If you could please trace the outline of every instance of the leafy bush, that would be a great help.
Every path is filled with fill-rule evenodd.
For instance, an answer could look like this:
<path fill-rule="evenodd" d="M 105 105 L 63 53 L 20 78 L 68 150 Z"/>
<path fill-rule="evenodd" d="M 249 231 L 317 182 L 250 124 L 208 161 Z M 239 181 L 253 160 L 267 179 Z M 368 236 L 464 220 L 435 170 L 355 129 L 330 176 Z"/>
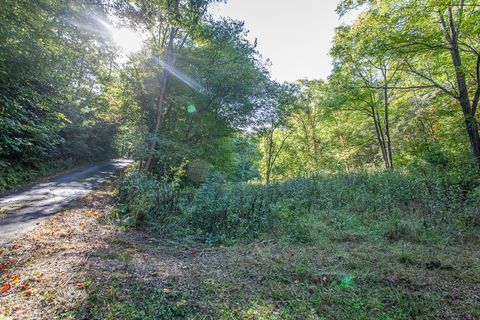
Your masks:
<path fill-rule="evenodd" d="M 124 200 L 127 205 L 129 215 L 127 216 L 126 221 L 128 225 L 136 225 L 154 220 L 158 223 L 164 223 L 167 216 L 173 215 L 179 211 L 179 198 L 178 189 L 175 182 L 159 181 L 144 173 L 135 168 L 126 175 L 120 190 L 120 197 Z"/>
<path fill-rule="evenodd" d="M 161 231 L 195 235 L 211 243 L 255 239 L 267 233 L 271 236 L 281 236 L 295 242 L 310 242 L 312 231 L 308 222 L 314 217 L 327 221 L 338 214 L 338 219 L 357 219 L 350 221 L 331 220 L 339 227 L 344 223 L 346 231 L 350 223 L 379 223 L 384 226 L 380 236 L 393 240 L 414 238 L 414 228 L 434 229 L 438 231 L 459 234 L 475 227 L 473 212 L 479 212 L 474 209 L 477 205 L 467 195 L 479 192 L 474 183 L 466 185 L 462 182 L 456 182 L 431 174 L 389 172 L 322 175 L 295 178 L 284 182 L 267 185 L 251 183 L 229 183 L 219 174 L 211 174 L 198 189 L 183 188 L 179 174 L 169 181 L 158 181 L 137 170 L 132 170 L 124 181 L 121 192 L 127 218 L 137 224 L 146 223 Z M 417 225 L 412 227 L 406 220 L 414 220 Z"/>

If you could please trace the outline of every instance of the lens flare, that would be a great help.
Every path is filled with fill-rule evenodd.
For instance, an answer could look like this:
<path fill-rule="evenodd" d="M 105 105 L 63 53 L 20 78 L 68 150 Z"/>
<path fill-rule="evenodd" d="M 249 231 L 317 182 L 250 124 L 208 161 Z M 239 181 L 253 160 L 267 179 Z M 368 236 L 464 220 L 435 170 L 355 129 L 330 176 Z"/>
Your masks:
<path fill-rule="evenodd" d="M 207 93 L 206 89 L 202 87 L 202 86 L 192 79 L 183 73 L 176 69 L 170 65 L 167 64 L 163 61 L 157 57 L 154 57 L 155 61 L 156 61 L 166 70 L 172 75 L 183 83 L 185 84 L 196 91 L 202 93 Z"/>

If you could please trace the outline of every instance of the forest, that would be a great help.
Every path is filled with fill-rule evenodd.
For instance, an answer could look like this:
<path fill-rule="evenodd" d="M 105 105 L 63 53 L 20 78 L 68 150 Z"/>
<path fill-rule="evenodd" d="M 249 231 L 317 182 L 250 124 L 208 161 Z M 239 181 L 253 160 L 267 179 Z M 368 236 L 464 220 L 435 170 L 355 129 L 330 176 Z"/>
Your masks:
<path fill-rule="evenodd" d="M 41 280 L 31 281 L 22 289 L 7 278 L 20 272 L 48 275 L 46 262 L 36 270 L 31 262 L 18 266 L 7 261 L 24 261 L 26 255 L 43 259 L 71 243 L 85 241 L 80 230 L 63 233 L 67 222 L 50 222 L 52 244 L 34 238 L 23 254 L 18 245 L 0 248 L 0 319 L 480 319 L 480 146 L 478 105 L 480 100 L 480 3 L 476 0 L 340 0 L 336 9 L 338 17 L 357 12 L 356 20 L 337 27 L 329 52 L 333 60 L 331 75 L 324 79 L 280 82 L 271 75 L 271 62 L 259 50 L 243 21 L 213 16 L 210 9 L 226 0 L 0 0 L 0 192 L 7 192 L 72 169 L 115 158 L 129 158 L 135 160 L 117 180 L 81 203 L 82 220 L 103 213 L 94 222 L 84 222 L 91 235 L 92 253 L 82 251 L 89 267 L 75 267 L 70 276 L 58 277 L 58 269 L 49 271 L 60 287 L 51 290 L 41 289 Z M 121 27 L 143 36 L 141 49 L 127 55 L 112 34 Z M 71 278 L 79 277 L 72 289 L 66 289 Z"/>

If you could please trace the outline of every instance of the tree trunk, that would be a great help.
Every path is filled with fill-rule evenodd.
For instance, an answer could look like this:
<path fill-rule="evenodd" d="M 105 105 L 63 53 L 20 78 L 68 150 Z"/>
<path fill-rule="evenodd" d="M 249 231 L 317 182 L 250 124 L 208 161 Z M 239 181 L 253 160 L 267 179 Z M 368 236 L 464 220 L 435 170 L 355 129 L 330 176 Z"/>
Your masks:
<path fill-rule="evenodd" d="M 342 148 L 342 153 L 347 155 L 346 156 L 344 160 L 345 162 L 345 169 L 347 173 L 350 173 L 351 169 L 349 164 L 348 147 L 348 143 L 344 133 L 340 131 L 338 131 L 337 134 L 338 140 L 339 138 L 340 145 Z"/>
<path fill-rule="evenodd" d="M 378 143 L 381 150 L 383 161 L 384 159 L 385 168 L 388 169 L 389 167 L 388 155 L 386 149 L 385 140 L 382 127 L 381 128 L 380 120 L 374 106 L 373 105 L 369 106 L 371 107 L 372 113 L 371 113 L 373 121 L 374 121 L 375 129 L 376 134 Z"/>
<path fill-rule="evenodd" d="M 272 168 L 273 148 L 273 136 L 274 130 L 273 128 L 269 134 L 270 135 L 267 139 L 268 143 L 267 150 L 267 158 L 266 179 L 266 184 L 268 185 L 270 184 L 271 172 Z"/>
<path fill-rule="evenodd" d="M 153 139 L 150 145 L 149 150 L 145 164 L 145 170 L 150 170 L 152 166 L 153 154 L 156 147 L 156 137 L 160 129 L 165 101 L 166 93 L 167 86 L 169 78 L 169 72 L 166 68 L 172 63 L 173 57 L 173 53 L 174 41 L 176 34 L 177 30 L 173 27 L 171 27 L 169 43 L 164 57 L 164 62 L 162 75 L 159 84 L 159 93 L 157 103 L 155 125 L 153 132 Z"/>
<path fill-rule="evenodd" d="M 478 122 L 477 122 L 475 117 L 469 116 L 465 116 L 465 122 L 468 136 L 472 153 L 479 164 L 480 164 L 480 138 L 478 128 Z"/>
<path fill-rule="evenodd" d="M 478 164 L 480 164 L 480 139 L 478 129 L 478 124 L 476 118 L 476 106 L 477 102 L 475 97 L 471 105 L 465 73 L 463 66 L 459 46 L 459 23 L 455 24 L 452 6 L 449 6 L 447 10 L 448 25 L 442 13 L 438 12 L 440 24 L 444 32 L 445 41 L 449 47 L 450 54 L 455 71 L 458 93 L 457 99 L 461 107 L 463 114 L 470 145 L 471 151 Z M 478 93 L 480 87 L 476 89 Z"/>
<path fill-rule="evenodd" d="M 468 136 L 470 144 L 471 152 L 480 165 L 480 141 L 478 129 L 478 124 L 475 117 L 475 111 L 472 107 L 470 101 L 465 74 L 463 69 L 460 52 L 458 46 L 456 35 L 450 44 L 450 51 L 453 63 L 456 70 L 456 77 L 459 94 L 458 100 L 461 106 L 465 121 Z"/>
<path fill-rule="evenodd" d="M 389 114 L 389 101 L 388 97 L 387 78 L 387 72 L 386 67 L 383 72 L 384 82 L 384 110 L 385 116 L 384 114 L 385 124 L 385 133 L 387 141 L 387 146 L 386 144 L 388 159 L 388 165 L 387 169 L 389 169 L 393 170 L 393 155 L 392 150 L 390 133 Z"/>

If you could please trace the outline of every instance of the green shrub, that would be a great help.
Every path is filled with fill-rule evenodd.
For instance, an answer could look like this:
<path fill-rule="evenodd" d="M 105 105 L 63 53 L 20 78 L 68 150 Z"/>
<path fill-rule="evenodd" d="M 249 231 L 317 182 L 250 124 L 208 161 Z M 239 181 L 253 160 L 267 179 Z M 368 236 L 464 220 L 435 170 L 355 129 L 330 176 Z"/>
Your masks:
<path fill-rule="evenodd" d="M 282 237 L 294 242 L 308 243 L 312 237 L 312 227 L 304 221 L 332 220 L 339 231 L 350 232 L 366 223 L 379 225 L 378 236 L 392 240 L 409 239 L 420 229 L 427 237 L 431 229 L 452 234 L 464 232 L 476 226 L 475 215 L 478 211 L 476 202 L 466 195 L 478 193 L 471 182 L 468 186 L 431 174 L 411 174 L 396 172 L 361 173 L 303 177 L 269 185 L 250 183 L 232 183 L 225 180 L 223 176 L 217 173 L 210 174 L 202 185 L 196 189 L 185 188 L 181 182 L 182 178 L 178 176 L 160 181 L 137 170 L 132 170 L 126 177 L 121 190 L 121 196 L 127 209 L 127 216 L 138 224 L 144 223 L 158 230 L 184 235 L 190 234 L 212 243 L 254 239 L 263 236 Z M 304 218 L 318 215 L 318 219 Z"/>
<path fill-rule="evenodd" d="M 165 179 L 162 181 L 158 181 L 151 176 L 141 171 L 136 167 L 132 167 L 126 174 L 120 190 L 120 198 L 123 199 L 125 207 L 120 210 L 122 212 L 128 212 L 124 222 L 129 225 L 137 225 L 145 223 L 154 223 L 154 225 L 164 225 L 171 216 L 179 215 L 182 211 L 182 204 L 187 198 L 188 189 L 182 188 L 180 183 L 181 179 L 185 174 L 184 168 L 187 163 L 183 163 L 179 168 L 175 168 L 171 179 Z"/>

